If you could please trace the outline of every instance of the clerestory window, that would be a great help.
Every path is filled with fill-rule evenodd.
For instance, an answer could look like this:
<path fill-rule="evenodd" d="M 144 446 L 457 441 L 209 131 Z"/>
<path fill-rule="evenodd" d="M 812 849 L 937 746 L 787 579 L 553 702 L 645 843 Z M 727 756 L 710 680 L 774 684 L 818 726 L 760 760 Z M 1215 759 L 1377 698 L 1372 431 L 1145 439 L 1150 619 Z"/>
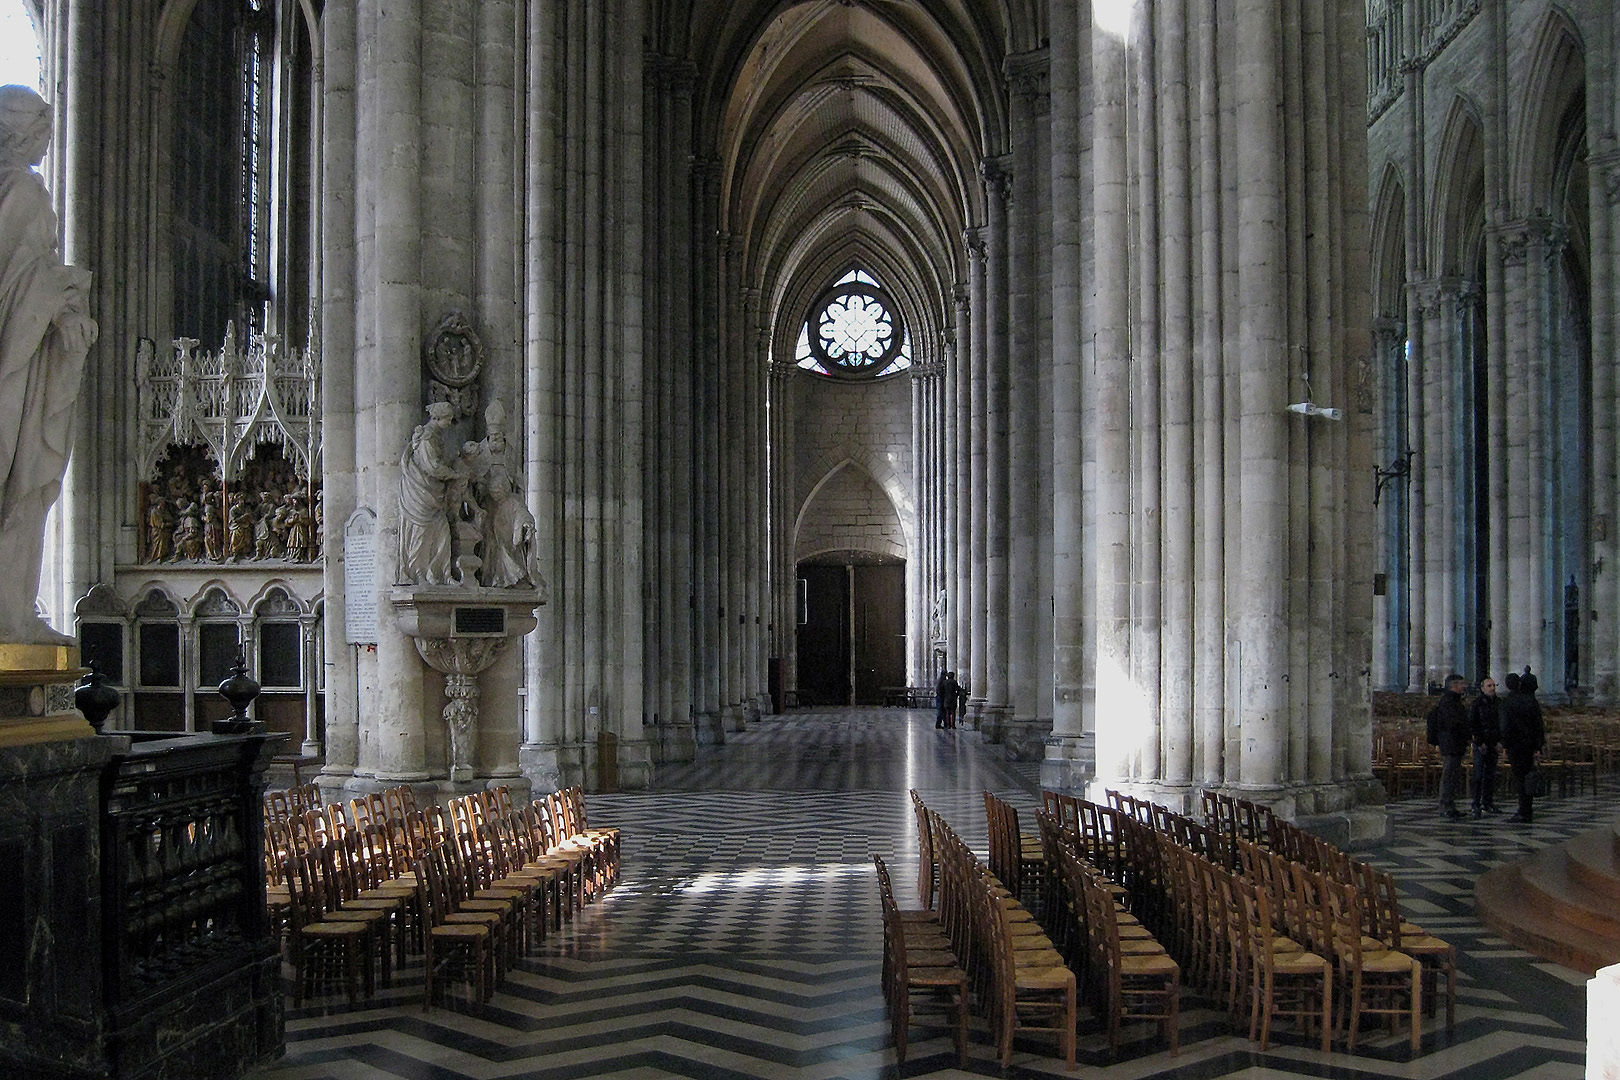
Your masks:
<path fill-rule="evenodd" d="M 877 280 L 863 270 L 852 270 L 821 294 L 812 306 L 800 335 L 795 357 L 798 367 L 828 375 L 847 377 L 877 377 L 908 369 L 912 361 L 909 336 L 892 298 Z"/>

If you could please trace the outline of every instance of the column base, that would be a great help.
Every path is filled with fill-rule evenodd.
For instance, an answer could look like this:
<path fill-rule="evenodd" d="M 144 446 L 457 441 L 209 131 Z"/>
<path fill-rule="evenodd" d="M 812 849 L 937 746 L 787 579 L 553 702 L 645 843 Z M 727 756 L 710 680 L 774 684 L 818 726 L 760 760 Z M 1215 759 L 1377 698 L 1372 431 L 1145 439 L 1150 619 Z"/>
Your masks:
<path fill-rule="evenodd" d="M 745 729 L 746 719 L 746 714 L 743 706 L 739 704 L 732 704 L 725 707 L 720 714 L 720 720 L 724 730 L 729 733 L 741 732 Z"/>
<path fill-rule="evenodd" d="M 1094 736 L 1048 734 L 1044 741 L 1045 755 L 1041 763 L 1040 781 L 1042 789 L 1067 794 L 1083 795 L 1087 786 L 1096 776 L 1096 749 Z"/>
<path fill-rule="evenodd" d="M 1016 719 L 1009 717 L 1001 724 L 1001 739 L 1007 759 L 1015 761 L 1044 761 L 1046 754 L 1046 741 L 1052 730 L 1053 719 Z"/>
<path fill-rule="evenodd" d="M 651 786 L 653 767 L 651 744 L 645 740 L 626 740 L 619 744 L 617 768 L 619 790 L 645 791 Z"/>
<path fill-rule="evenodd" d="M 986 704 L 986 700 L 981 698 L 969 698 L 962 715 L 959 719 L 959 726 L 978 731 L 982 731 Z"/>
<path fill-rule="evenodd" d="M 695 714 L 694 723 L 696 745 L 721 745 L 725 743 L 725 730 L 721 714 L 717 712 L 702 712 Z"/>
<path fill-rule="evenodd" d="M 657 725 L 653 737 L 656 741 L 655 760 L 656 764 L 687 763 L 696 760 L 697 742 L 695 724 L 688 722 Z"/>
<path fill-rule="evenodd" d="M 519 769 L 531 786 L 531 791 L 548 792 L 560 790 L 568 785 L 565 772 L 565 757 L 575 757 L 563 745 L 555 743 L 523 743 L 519 749 Z M 572 763 L 577 770 L 578 766 L 577 757 Z"/>
<path fill-rule="evenodd" d="M 987 705 L 981 709 L 978 726 L 985 743 L 1000 744 L 1004 742 L 1007 726 L 1012 719 L 1011 709 L 1004 705 Z"/>

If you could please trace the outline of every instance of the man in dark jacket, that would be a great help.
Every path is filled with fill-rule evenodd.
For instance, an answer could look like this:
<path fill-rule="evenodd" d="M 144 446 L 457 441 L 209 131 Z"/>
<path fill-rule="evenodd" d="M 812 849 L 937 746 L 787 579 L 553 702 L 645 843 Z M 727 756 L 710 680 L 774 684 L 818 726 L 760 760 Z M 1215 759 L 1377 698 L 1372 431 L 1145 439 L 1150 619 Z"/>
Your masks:
<path fill-rule="evenodd" d="M 1535 768 L 1535 755 L 1545 748 L 1545 727 L 1540 705 L 1534 696 L 1539 684 L 1535 674 L 1526 672 L 1521 678 L 1510 674 L 1505 681 L 1509 692 L 1502 698 L 1499 708 L 1502 725 L 1502 743 L 1511 765 L 1515 786 L 1519 792 L 1519 810 L 1508 820 L 1528 823 L 1532 821 L 1533 797 L 1530 777 Z"/>
<path fill-rule="evenodd" d="M 955 728 L 955 714 L 958 686 L 952 671 L 946 670 L 941 672 L 936 682 L 936 728 Z"/>
<path fill-rule="evenodd" d="M 1445 816 L 1454 820 L 1462 816 L 1454 805 L 1462 772 L 1462 757 L 1470 742 L 1469 718 L 1462 701 L 1462 694 L 1466 687 L 1466 680 L 1458 674 L 1452 674 L 1447 677 L 1441 700 L 1430 713 L 1431 741 L 1437 745 L 1442 761 L 1439 800 L 1439 808 Z"/>
<path fill-rule="evenodd" d="M 1474 756 L 1473 788 L 1471 793 L 1472 816 L 1477 819 L 1485 813 L 1498 813 L 1494 798 L 1501 731 L 1496 681 L 1487 675 L 1480 682 L 1480 695 L 1474 699 L 1470 708 L 1470 727 Z"/>

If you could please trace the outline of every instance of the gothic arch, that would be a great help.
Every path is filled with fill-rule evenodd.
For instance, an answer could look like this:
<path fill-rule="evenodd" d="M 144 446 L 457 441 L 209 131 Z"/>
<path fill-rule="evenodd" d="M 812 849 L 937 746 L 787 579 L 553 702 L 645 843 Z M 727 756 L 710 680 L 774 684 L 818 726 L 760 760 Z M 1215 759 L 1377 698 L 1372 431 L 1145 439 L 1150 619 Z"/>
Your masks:
<path fill-rule="evenodd" d="M 1578 109 L 1584 122 L 1585 56 L 1579 33 L 1567 14 L 1555 7 L 1543 17 L 1524 88 L 1520 130 L 1512 168 L 1513 189 L 1522 211 L 1534 213 L 1551 211 L 1562 201 L 1556 187 L 1560 172 L 1567 170 L 1569 146 L 1569 124 L 1572 110 Z"/>
<path fill-rule="evenodd" d="M 1394 163 L 1388 163 L 1384 168 L 1375 205 L 1372 234 L 1372 289 L 1375 317 L 1382 319 L 1405 320 L 1406 250 L 1406 194 L 1400 172 Z"/>
<path fill-rule="evenodd" d="M 792 552 L 795 561 L 834 550 L 859 550 L 908 559 L 912 557 L 914 530 L 906 511 L 903 493 L 896 492 L 896 478 L 879 476 L 868 463 L 845 457 L 823 473 L 803 498 L 795 520 Z M 885 501 L 880 510 L 886 510 L 900 535 L 899 544 L 885 543 L 880 535 L 850 532 L 834 527 L 822 545 L 801 551 L 805 535 L 812 523 L 809 513 L 823 494 L 834 490 L 842 483 L 851 481 L 858 487 L 873 489 Z"/>
<path fill-rule="evenodd" d="M 1466 278 L 1477 271 L 1485 221 L 1484 150 L 1483 128 L 1478 109 L 1459 95 L 1453 102 L 1444 128 L 1435 170 L 1431 264 L 1441 278 Z"/>

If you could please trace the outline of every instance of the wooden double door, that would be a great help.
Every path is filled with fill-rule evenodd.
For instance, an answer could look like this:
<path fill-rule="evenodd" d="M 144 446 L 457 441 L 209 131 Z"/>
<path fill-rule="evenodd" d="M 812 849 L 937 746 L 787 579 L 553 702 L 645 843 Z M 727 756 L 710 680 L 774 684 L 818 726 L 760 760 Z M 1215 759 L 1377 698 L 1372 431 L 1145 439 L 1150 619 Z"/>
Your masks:
<path fill-rule="evenodd" d="M 886 689 L 905 685 L 905 563 L 878 564 L 807 562 L 798 564 L 800 621 L 797 630 L 797 687 L 801 703 L 819 705 L 882 705 Z"/>

